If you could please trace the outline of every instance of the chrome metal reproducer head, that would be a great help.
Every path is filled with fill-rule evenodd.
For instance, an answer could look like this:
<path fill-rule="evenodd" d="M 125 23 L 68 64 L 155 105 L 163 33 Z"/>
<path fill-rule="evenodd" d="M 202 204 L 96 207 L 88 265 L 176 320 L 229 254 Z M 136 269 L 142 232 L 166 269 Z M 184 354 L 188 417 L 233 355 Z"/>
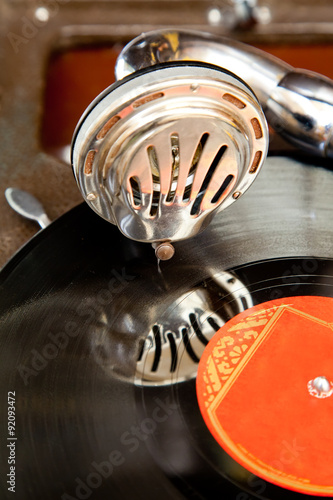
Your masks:
<path fill-rule="evenodd" d="M 253 92 L 237 77 L 219 68 L 201 63 L 189 63 L 177 62 L 137 72 L 112 86 L 97 98 L 81 120 L 74 138 L 72 157 L 75 175 L 85 200 L 103 218 L 118 225 L 123 234 L 131 239 L 153 243 L 159 258 L 169 258 L 173 253 L 170 243 L 192 237 L 207 226 L 214 214 L 230 205 L 246 191 L 255 179 L 267 154 L 268 135 L 265 117 Z"/>
<path fill-rule="evenodd" d="M 287 64 L 259 50 L 234 40 L 191 31 L 159 30 L 144 34 L 130 42 L 119 56 L 116 67 L 117 82 L 97 97 L 82 117 L 75 132 L 72 147 L 72 165 L 79 186 L 85 200 L 99 215 L 118 226 L 124 235 L 132 239 L 152 243 L 158 258 L 167 260 L 175 253 L 171 243 L 192 237 L 205 228 L 216 213 L 228 207 L 248 189 L 258 174 L 266 156 L 268 147 L 268 131 L 265 117 L 257 98 L 260 102 L 271 126 L 295 145 L 313 154 L 333 157 L 333 81 L 311 72 L 295 70 Z"/>

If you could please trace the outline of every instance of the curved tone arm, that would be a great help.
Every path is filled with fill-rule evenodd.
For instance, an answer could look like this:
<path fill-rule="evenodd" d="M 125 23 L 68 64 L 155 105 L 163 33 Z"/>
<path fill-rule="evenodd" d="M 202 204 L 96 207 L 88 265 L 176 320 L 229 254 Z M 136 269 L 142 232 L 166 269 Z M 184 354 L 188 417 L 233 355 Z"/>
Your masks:
<path fill-rule="evenodd" d="M 118 58 L 116 66 L 116 76 L 118 80 L 137 70 L 165 62 L 187 60 L 205 62 L 219 66 L 233 73 L 245 81 L 255 92 L 272 127 L 287 140 L 305 151 L 321 156 L 333 157 L 333 84 L 332 80 L 310 71 L 295 69 L 282 61 L 260 50 L 231 39 L 193 31 L 159 30 L 143 34 L 132 41 L 125 47 Z"/>

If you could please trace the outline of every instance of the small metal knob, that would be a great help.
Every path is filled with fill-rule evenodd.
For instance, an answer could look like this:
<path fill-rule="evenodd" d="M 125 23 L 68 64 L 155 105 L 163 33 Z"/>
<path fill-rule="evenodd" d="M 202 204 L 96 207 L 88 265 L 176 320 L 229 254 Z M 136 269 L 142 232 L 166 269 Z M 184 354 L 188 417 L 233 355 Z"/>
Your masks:
<path fill-rule="evenodd" d="M 319 376 L 314 379 L 309 381 L 307 385 L 308 389 L 310 395 L 321 399 L 326 398 L 332 395 L 333 391 L 333 384 L 324 376 Z"/>
<path fill-rule="evenodd" d="M 172 244 L 168 242 L 163 242 L 159 244 L 154 244 L 153 246 L 155 249 L 155 254 L 158 259 L 162 261 L 171 259 L 173 256 L 175 252 L 175 250 Z"/>

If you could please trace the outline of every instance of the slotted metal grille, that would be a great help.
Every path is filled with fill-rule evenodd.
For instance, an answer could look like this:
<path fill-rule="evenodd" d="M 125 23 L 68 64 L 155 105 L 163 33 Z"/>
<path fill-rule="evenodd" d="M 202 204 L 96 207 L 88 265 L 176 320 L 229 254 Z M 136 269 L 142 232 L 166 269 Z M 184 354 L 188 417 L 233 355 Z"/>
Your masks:
<path fill-rule="evenodd" d="M 78 183 L 85 199 L 98 214 L 111 222 L 116 223 L 125 235 L 133 239 L 150 242 L 168 240 L 177 241 L 194 235 L 207 225 L 213 213 L 228 206 L 249 188 L 259 171 L 267 152 L 267 125 L 259 104 L 249 90 L 239 80 L 219 69 L 192 63 L 173 63 L 154 70 L 154 79 L 149 71 L 129 77 L 116 86 L 110 88 L 90 107 L 79 125 L 73 146 L 73 165 Z"/>

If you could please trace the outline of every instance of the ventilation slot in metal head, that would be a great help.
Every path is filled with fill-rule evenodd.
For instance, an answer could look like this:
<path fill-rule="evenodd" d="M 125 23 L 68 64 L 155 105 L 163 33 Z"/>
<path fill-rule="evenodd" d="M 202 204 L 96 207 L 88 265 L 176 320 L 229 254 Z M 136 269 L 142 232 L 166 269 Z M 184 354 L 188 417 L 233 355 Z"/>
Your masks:
<path fill-rule="evenodd" d="M 179 174 L 181 153 L 179 135 L 177 132 L 170 135 L 171 156 L 172 157 L 170 183 L 168 193 L 165 199 L 166 203 L 174 202 Z M 151 216 L 155 216 L 157 212 L 161 193 L 160 170 L 159 163 L 155 147 L 150 145 L 147 150 L 150 165 L 152 173 L 153 185 L 153 199 L 150 214 Z M 183 194 L 182 199 L 185 203 L 190 200 L 191 191 L 196 170 L 205 144 L 209 137 L 209 133 L 204 133 L 201 138 L 194 152 L 187 178 L 185 188 Z"/>
<path fill-rule="evenodd" d="M 161 179 L 159 161 L 156 149 L 154 145 L 147 146 L 147 155 L 151 172 L 153 189 L 152 194 L 152 200 L 150 210 L 150 216 L 153 217 L 157 216 L 159 204 L 161 200 Z M 168 193 L 165 199 L 165 203 L 172 203 L 175 197 L 178 184 L 181 154 L 179 134 L 174 132 L 170 137 L 171 157 L 171 169 L 170 184 Z M 195 150 L 190 165 L 182 197 L 182 202 L 189 202 L 191 198 L 193 183 L 198 165 L 206 143 L 209 139 L 210 134 L 206 131 L 201 137 Z M 224 145 L 219 148 L 203 181 L 198 194 L 195 199 L 190 212 L 192 216 L 199 215 L 201 208 L 201 202 L 204 196 L 216 170 L 228 146 Z M 137 209 L 142 206 L 142 201 L 139 181 L 137 177 L 130 177 L 129 181 L 132 189 L 133 208 Z M 218 203 L 221 197 L 235 176 L 229 174 L 224 180 L 220 187 L 211 199 L 211 204 Z"/>
<path fill-rule="evenodd" d="M 137 177 L 132 177 L 129 179 L 132 190 L 132 195 L 133 205 L 136 209 L 137 208 L 141 207 L 142 203 L 142 199 L 139 181 Z"/>
<path fill-rule="evenodd" d="M 150 210 L 150 216 L 153 217 L 157 214 L 158 206 L 160 199 L 160 174 L 159 170 L 157 154 L 154 146 L 149 146 L 147 149 L 147 153 L 151 170 L 153 187 L 151 207 Z"/>
<path fill-rule="evenodd" d="M 180 156 L 179 135 L 175 133 L 171 135 L 171 144 L 172 170 L 170 180 L 170 186 L 169 191 L 166 198 L 166 202 L 170 202 L 174 201 L 175 191 L 174 187 L 177 181 L 179 173 L 180 163 Z"/>
<path fill-rule="evenodd" d="M 216 170 L 224 154 L 227 149 L 227 145 L 223 145 L 218 151 L 204 179 L 199 192 L 193 204 L 191 211 L 191 215 L 198 215 L 200 211 L 201 206 L 201 202 L 204 196 Z M 213 203 L 217 202 L 234 177 L 233 175 L 227 175 L 228 182 L 224 181 L 222 185 L 218 191 L 213 197 L 211 201 Z M 216 195 L 220 192 L 219 196 Z"/>
<path fill-rule="evenodd" d="M 209 137 L 209 133 L 205 132 L 201 137 L 199 142 L 194 153 L 192 161 L 191 168 L 189 173 L 192 177 L 192 182 L 188 185 L 186 187 L 184 191 L 183 197 L 183 201 L 189 201 L 192 189 L 193 181 L 194 176 L 196 171 L 201 157 L 203 152 L 204 147 Z"/>

